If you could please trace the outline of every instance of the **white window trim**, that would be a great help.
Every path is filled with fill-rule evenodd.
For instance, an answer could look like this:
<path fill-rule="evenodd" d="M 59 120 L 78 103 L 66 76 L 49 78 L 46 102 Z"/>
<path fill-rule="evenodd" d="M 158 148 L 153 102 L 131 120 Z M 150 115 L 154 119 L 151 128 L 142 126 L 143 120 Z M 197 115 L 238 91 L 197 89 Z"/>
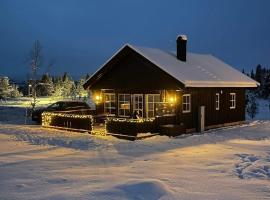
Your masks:
<path fill-rule="evenodd" d="M 191 94 L 184 94 L 182 97 L 182 112 L 185 113 L 190 113 L 191 111 Z M 184 97 L 186 97 L 189 96 L 189 102 L 185 103 L 184 102 Z M 184 110 L 184 104 L 189 104 L 188 108 L 189 106 L 189 110 Z"/>
<path fill-rule="evenodd" d="M 120 95 L 124 95 L 125 96 L 129 95 L 131 100 L 131 94 L 125 93 L 119 93 L 118 96 L 118 116 L 121 117 L 130 117 L 130 115 L 126 115 L 125 111 L 124 114 L 125 115 L 120 115 L 119 112 L 120 114 L 119 110 L 121 110 L 119 101 L 120 97 Z M 130 102 L 129 100 L 129 104 L 130 106 Z M 126 110 L 125 108 L 124 110 Z M 129 109 L 130 111 L 130 108 Z"/>
<path fill-rule="evenodd" d="M 218 93 L 216 93 L 215 96 L 215 110 L 220 110 L 220 94 Z M 216 99 L 217 96 L 219 98 Z M 217 107 L 217 105 L 218 105 L 218 106 Z"/>
<path fill-rule="evenodd" d="M 109 110 L 109 114 L 112 114 L 113 109 L 115 112 L 116 108 L 115 106 L 111 106 L 112 102 L 116 103 L 116 97 L 115 93 L 104 93 L 104 111 L 107 109 Z M 106 97 L 105 96 L 108 95 L 110 96 L 110 106 L 108 107 L 106 107 L 106 102 L 107 104 L 106 99 Z M 114 101 L 111 101 L 111 96 L 113 96 L 114 94 Z"/>
<path fill-rule="evenodd" d="M 230 109 L 235 109 L 236 107 L 236 93 L 230 93 Z M 234 103 L 232 103 L 233 101 Z M 231 105 L 233 104 L 233 106 Z M 232 99 L 232 97 L 233 97 L 233 98 Z"/>
<path fill-rule="evenodd" d="M 133 109 L 133 112 L 137 110 L 137 111 L 141 111 L 142 112 L 142 116 L 140 117 L 143 117 L 144 113 L 144 95 L 142 94 L 132 94 Z M 135 109 L 135 96 L 138 96 L 142 97 L 142 101 L 140 102 L 136 102 L 138 103 L 142 103 L 142 108 L 141 109 L 139 108 L 140 109 Z"/>
<path fill-rule="evenodd" d="M 160 102 L 161 95 L 159 94 L 146 94 L 146 117 L 149 118 L 153 118 L 156 116 L 150 117 L 149 116 L 149 112 L 153 112 L 155 116 L 155 104 Z M 149 96 L 153 96 L 153 102 L 149 102 Z M 157 102 L 155 102 L 155 96 L 159 96 L 159 101 Z M 153 106 L 153 110 L 150 110 L 149 108 L 149 104 L 152 104 Z"/>

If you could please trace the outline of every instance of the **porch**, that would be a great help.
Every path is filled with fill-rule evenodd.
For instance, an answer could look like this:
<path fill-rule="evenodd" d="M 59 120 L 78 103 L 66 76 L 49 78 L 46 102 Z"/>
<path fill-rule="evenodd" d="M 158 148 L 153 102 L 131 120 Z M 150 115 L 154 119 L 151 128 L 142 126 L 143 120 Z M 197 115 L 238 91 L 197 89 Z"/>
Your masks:
<path fill-rule="evenodd" d="M 180 112 L 181 108 L 181 90 L 162 90 L 142 91 L 138 90 L 132 91 L 105 89 L 99 90 L 90 90 L 90 95 L 95 104 L 95 119 L 97 123 L 103 123 L 106 118 L 114 117 L 119 118 L 131 118 L 135 119 L 138 118 L 151 119 L 159 116 L 172 115 L 176 115 Z"/>

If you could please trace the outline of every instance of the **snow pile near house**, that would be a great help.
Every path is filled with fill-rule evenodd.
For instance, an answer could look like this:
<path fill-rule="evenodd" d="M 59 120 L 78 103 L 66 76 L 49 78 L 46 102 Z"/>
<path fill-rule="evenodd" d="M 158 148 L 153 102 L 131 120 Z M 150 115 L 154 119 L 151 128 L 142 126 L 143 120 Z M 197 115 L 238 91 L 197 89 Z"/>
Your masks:
<path fill-rule="evenodd" d="M 171 199 L 175 199 L 172 194 L 174 193 L 169 189 L 169 187 L 162 182 L 163 181 L 152 179 L 145 179 L 143 180 L 135 180 L 115 186 L 114 188 L 108 190 L 102 191 L 95 193 L 95 197 L 98 199 L 117 199 L 120 197 L 124 199 L 133 199 L 144 200 Z"/>
<path fill-rule="evenodd" d="M 244 179 L 258 178 L 259 179 L 269 179 L 270 181 L 270 150 L 265 157 L 261 156 L 256 156 L 252 154 L 237 154 L 237 155 L 240 159 L 240 163 L 236 164 L 235 167 L 236 168 L 235 171 L 239 178 Z"/>
<path fill-rule="evenodd" d="M 91 137 L 88 132 L 82 133 L 65 131 L 61 130 L 53 129 L 43 128 L 38 125 L 26 125 L 22 126 L 18 125 L 9 125 L 11 124 L 6 125 L 2 124 L 1 133 L 9 135 L 12 135 L 13 138 L 19 141 L 24 141 L 34 145 L 48 145 L 60 147 L 70 148 L 78 150 L 93 150 L 97 148 L 105 148 L 110 144 L 105 141 L 109 139 L 116 140 L 116 139 L 109 136 L 104 140 L 96 137 Z"/>

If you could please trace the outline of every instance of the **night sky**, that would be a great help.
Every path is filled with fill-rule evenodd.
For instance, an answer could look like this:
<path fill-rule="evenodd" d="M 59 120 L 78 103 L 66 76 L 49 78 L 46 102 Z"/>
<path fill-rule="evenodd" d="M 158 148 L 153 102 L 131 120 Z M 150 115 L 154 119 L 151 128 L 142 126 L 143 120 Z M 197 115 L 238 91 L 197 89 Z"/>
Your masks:
<path fill-rule="evenodd" d="M 171 51 L 175 50 L 176 43 L 175 39 L 178 34 L 186 34 L 188 38 L 188 51 L 200 53 L 212 54 L 239 69 L 245 68 L 250 69 L 260 63 L 266 67 L 270 67 L 270 0 L 191 0 L 154 1 L 138 0 L 134 1 L 124 0 L 119 1 L 91 0 L 0 0 L 0 75 L 6 75 L 12 78 L 25 78 L 30 68 L 24 61 L 35 39 L 39 39 L 43 46 L 44 64 L 39 73 L 46 71 L 48 62 L 52 59 L 56 59 L 51 73 L 60 75 L 66 71 L 77 78 L 86 73 L 92 74 L 117 50 L 126 43 L 142 46 L 156 47 Z"/>

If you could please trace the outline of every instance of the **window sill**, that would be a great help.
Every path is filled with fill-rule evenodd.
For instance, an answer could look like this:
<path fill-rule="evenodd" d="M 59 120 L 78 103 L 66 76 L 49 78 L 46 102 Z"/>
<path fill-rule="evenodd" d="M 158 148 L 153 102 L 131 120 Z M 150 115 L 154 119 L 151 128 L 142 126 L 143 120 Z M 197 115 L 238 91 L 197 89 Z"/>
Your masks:
<path fill-rule="evenodd" d="M 182 111 L 182 113 L 190 113 L 192 111 Z"/>

